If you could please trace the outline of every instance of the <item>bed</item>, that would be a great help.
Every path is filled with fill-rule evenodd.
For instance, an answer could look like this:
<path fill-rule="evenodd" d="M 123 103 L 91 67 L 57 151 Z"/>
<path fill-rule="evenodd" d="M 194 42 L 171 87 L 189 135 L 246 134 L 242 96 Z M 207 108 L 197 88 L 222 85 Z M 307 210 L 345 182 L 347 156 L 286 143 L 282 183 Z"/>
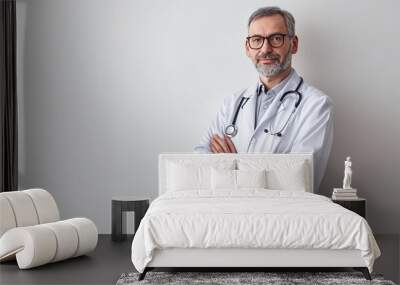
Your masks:
<path fill-rule="evenodd" d="M 147 271 L 155 268 L 212 267 L 236 268 L 242 271 L 246 268 L 295 267 L 350 267 L 362 271 L 366 279 L 371 279 L 370 275 L 375 259 L 379 257 L 380 251 L 367 221 L 360 216 L 332 202 L 329 198 L 313 193 L 313 158 L 311 153 L 285 154 L 208 154 L 176 153 L 159 155 L 159 197 L 152 202 L 135 235 L 132 245 L 132 262 L 140 274 L 139 280 L 143 279 Z"/>

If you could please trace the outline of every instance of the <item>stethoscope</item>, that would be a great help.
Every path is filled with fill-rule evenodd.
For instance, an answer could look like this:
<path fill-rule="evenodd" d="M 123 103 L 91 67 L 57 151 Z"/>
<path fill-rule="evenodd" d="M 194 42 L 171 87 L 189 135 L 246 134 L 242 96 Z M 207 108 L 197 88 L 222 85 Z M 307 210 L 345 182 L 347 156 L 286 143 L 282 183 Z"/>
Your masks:
<path fill-rule="evenodd" d="M 299 90 L 303 83 L 303 79 L 304 78 L 300 77 L 300 81 L 295 90 L 291 90 L 284 93 L 279 100 L 281 105 L 286 96 L 293 94 L 297 94 L 298 98 L 294 106 L 293 110 L 283 126 L 280 130 L 276 132 L 270 131 L 268 129 L 264 129 L 264 132 L 274 136 L 281 137 L 284 130 L 288 124 L 293 114 L 294 114 L 302 100 L 302 95 Z M 227 136 L 232 138 L 236 136 L 238 131 L 238 127 L 236 125 L 238 115 L 241 108 L 243 109 L 244 106 L 250 98 L 248 97 L 242 97 L 238 106 L 235 112 L 235 114 L 231 124 L 226 127 L 224 132 Z M 258 100 L 256 98 L 255 119 L 254 130 L 257 126 Z"/>

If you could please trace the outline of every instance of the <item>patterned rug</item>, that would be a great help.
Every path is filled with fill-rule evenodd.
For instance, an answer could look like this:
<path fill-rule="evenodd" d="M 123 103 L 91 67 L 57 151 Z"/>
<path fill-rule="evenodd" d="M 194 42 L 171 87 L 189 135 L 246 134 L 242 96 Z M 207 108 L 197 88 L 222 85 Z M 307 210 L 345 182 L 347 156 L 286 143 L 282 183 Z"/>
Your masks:
<path fill-rule="evenodd" d="M 231 285 L 236 284 L 244 285 L 249 284 L 287 285 L 298 284 L 327 284 L 331 285 L 362 284 L 396 285 L 392 281 L 386 280 L 380 275 L 372 274 L 372 281 L 366 280 L 361 272 L 159 272 L 149 271 L 142 281 L 138 281 L 139 273 L 125 273 L 121 275 L 116 284 L 117 285 L 155 284 L 159 285 L 170 284 L 174 285 L 195 284 Z"/>

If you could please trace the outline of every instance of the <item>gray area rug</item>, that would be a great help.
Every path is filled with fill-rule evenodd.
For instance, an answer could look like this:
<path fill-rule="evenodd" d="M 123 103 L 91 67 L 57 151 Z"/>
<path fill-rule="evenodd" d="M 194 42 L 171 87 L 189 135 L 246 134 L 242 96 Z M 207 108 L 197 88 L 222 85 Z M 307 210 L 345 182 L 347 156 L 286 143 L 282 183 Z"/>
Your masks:
<path fill-rule="evenodd" d="M 271 285 L 312 284 L 327 284 L 331 285 L 335 284 L 363 284 L 396 285 L 392 281 L 386 280 L 380 275 L 372 275 L 373 281 L 366 280 L 361 272 L 151 272 L 147 273 L 144 280 L 138 281 L 139 273 L 123 273 L 115 285 L 154 284 L 160 285 L 167 284 L 177 285 L 190 284 L 211 284 L 216 285 L 221 284 L 225 285 L 238 284 L 266 284 Z"/>

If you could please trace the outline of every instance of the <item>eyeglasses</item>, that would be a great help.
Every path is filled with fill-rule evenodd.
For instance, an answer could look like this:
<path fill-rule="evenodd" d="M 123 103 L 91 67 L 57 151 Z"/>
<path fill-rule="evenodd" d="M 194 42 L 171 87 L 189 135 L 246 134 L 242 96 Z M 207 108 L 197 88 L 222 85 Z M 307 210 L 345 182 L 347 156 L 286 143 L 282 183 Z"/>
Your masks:
<path fill-rule="evenodd" d="M 246 38 L 250 48 L 253 49 L 261 49 L 265 41 L 266 40 L 267 40 L 269 45 L 275 48 L 279 48 L 279 47 L 283 46 L 285 37 L 286 36 L 291 37 L 287 34 L 279 33 L 275 33 L 268 36 L 269 37 L 265 37 L 258 35 L 250 36 Z"/>

